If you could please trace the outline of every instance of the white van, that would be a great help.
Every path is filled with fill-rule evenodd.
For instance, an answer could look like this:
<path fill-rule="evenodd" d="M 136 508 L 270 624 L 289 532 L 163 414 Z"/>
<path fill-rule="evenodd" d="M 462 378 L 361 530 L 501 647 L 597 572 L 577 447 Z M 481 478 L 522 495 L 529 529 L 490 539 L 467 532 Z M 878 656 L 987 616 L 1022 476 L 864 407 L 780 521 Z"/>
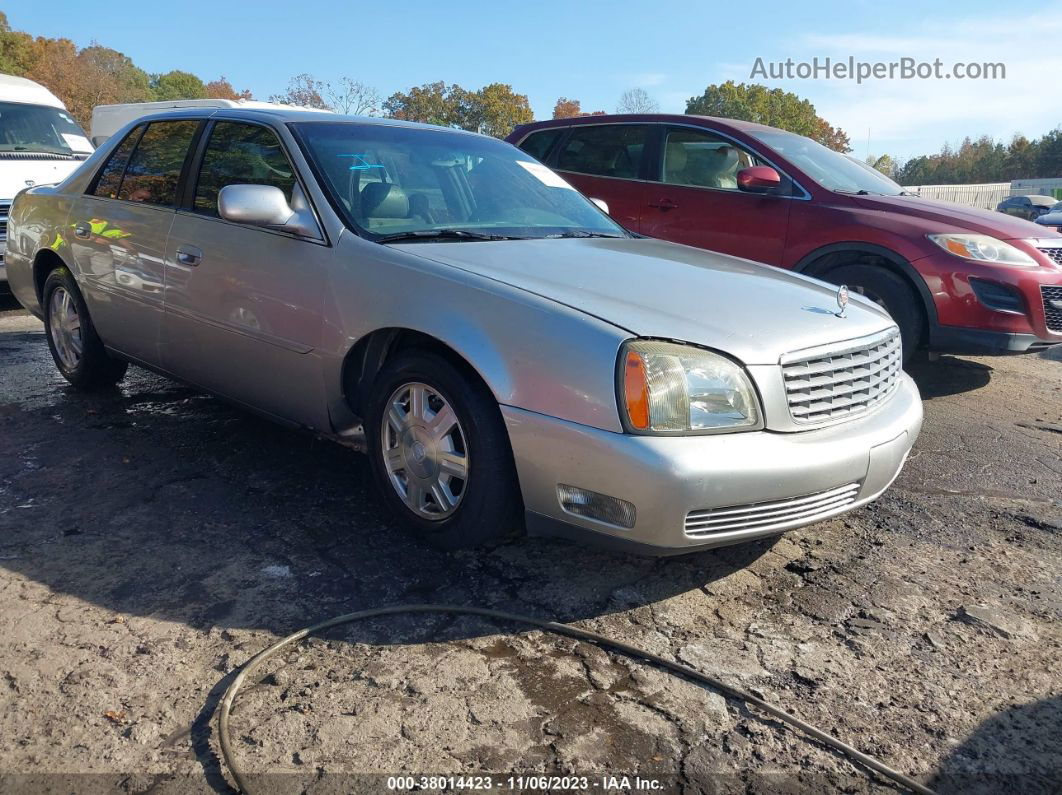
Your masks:
<path fill-rule="evenodd" d="M 0 284 L 6 283 L 6 269 L 3 256 L 6 250 L 7 216 L 12 201 L 18 192 L 34 185 L 60 182 L 94 151 L 90 141 L 59 99 L 43 86 L 24 78 L 0 74 Z"/>
<path fill-rule="evenodd" d="M 144 116 L 173 109 L 200 108 L 289 109 L 293 106 L 249 100 L 204 99 L 178 100 L 121 104 L 99 105 L 93 109 L 90 133 L 92 142 L 97 148 L 112 135 L 129 123 Z"/>

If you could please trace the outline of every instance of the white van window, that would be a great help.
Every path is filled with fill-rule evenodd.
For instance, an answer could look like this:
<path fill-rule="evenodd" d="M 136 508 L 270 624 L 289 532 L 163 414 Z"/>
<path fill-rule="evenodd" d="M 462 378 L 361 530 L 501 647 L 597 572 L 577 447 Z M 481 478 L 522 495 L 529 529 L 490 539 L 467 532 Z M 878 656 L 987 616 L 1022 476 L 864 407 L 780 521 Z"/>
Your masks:
<path fill-rule="evenodd" d="M 28 152 L 67 155 L 90 153 L 93 149 L 83 131 L 66 111 L 52 107 L 20 103 L 0 102 L 0 152 Z"/>

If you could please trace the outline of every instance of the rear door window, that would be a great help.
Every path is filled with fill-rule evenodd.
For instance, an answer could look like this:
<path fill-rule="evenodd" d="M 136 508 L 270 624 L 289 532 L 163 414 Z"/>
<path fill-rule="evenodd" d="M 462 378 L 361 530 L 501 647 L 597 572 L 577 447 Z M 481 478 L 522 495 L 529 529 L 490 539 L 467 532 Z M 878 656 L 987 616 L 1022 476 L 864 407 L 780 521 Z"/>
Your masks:
<path fill-rule="evenodd" d="M 93 195 L 112 199 L 117 198 L 124 172 L 130 156 L 144 128 L 141 124 L 133 129 L 113 152 L 99 174 L 94 188 L 91 192 Z"/>
<path fill-rule="evenodd" d="M 635 180 L 640 177 L 642 164 L 650 128 L 645 125 L 586 125 L 574 127 L 558 156 L 555 169 L 585 174 Z"/>
<path fill-rule="evenodd" d="M 169 122 L 152 122 L 147 128 L 129 159 L 117 198 L 137 202 L 167 206 L 175 205 L 177 187 L 188 150 L 199 123 L 193 119 Z"/>
<path fill-rule="evenodd" d="M 279 188 L 290 204 L 296 179 L 294 171 L 276 134 L 271 130 L 261 126 L 237 122 L 219 121 L 214 125 L 203 157 L 195 193 L 194 208 L 197 213 L 218 216 L 217 197 L 222 188 L 234 184 L 256 184 L 269 185 Z"/>

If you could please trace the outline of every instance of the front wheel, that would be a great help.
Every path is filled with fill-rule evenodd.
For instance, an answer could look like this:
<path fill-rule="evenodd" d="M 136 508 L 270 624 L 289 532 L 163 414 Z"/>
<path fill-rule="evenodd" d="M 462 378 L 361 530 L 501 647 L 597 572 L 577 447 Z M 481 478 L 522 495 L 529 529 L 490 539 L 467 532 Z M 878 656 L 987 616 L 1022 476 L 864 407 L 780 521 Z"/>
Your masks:
<path fill-rule="evenodd" d="M 849 289 L 862 295 L 885 309 L 897 324 L 901 335 L 903 363 L 907 363 L 914 352 L 922 343 L 924 328 L 924 315 L 920 299 L 904 278 L 880 266 L 854 264 L 839 267 L 828 272 L 824 278 L 831 283 L 848 285 Z"/>
<path fill-rule="evenodd" d="M 98 389 L 113 386 L 123 377 L 127 369 L 127 363 L 113 358 L 107 353 L 93 326 L 84 300 L 70 271 L 63 266 L 50 272 L 44 284 L 43 300 L 47 341 L 54 361 L 61 374 L 74 386 L 86 390 Z"/>
<path fill-rule="evenodd" d="M 462 372 L 443 357 L 428 351 L 407 351 L 388 362 L 373 384 L 365 419 L 366 435 L 374 477 L 386 503 L 403 523 L 434 546 L 450 550 L 481 545 L 505 538 L 519 528 L 521 502 L 509 441 L 498 406 L 485 386 L 471 375 Z"/>

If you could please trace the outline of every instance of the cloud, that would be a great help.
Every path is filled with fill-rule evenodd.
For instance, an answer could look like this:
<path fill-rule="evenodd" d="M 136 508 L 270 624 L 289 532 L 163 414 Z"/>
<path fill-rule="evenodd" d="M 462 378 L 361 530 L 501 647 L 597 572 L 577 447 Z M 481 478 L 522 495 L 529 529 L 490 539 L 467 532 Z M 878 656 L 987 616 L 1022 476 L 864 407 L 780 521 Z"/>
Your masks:
<path fill-rule="evenodd" d="M 668 75 L 664 73 L 649 72 L 635 75 L 633 78 L 633 82 L 636 87 L 648 88 L 662 85 L 667 81 Z"/>
<path fill-rule="evenodd" d="M 891 62 L 907 57 L 928 63 L 939 57 L 946 72 L 956 63 L 1004 63 L 1007 77 L 999 80 L 947 79 L 870 80 L 858 85 L 854 80 L 823 79 L 766 81 L 811 99 L 820 114 L 849 133 L 858 154 L 863 155 L 869 127 L 872 152 L 891 151 L 904 157 L 937 149 L 944 141 L 986 135 L 1007 139 L 1017 131 L 1036 137 L 1062 123 L 1062 105 L 1054 100 L 1055 77 L 1062 73 L 1062 51 L 1053 45 L 1062 39 L 1062 7 L 1055 5 L 1032 14 L 984 17 L 964 20 L 947 19 L 927 20 L 894 35 L 849 33 L 832 35 L 810 34 L 797 40 L 793 53 L 764 60 L 810 61 L 813 57 Z"/>

